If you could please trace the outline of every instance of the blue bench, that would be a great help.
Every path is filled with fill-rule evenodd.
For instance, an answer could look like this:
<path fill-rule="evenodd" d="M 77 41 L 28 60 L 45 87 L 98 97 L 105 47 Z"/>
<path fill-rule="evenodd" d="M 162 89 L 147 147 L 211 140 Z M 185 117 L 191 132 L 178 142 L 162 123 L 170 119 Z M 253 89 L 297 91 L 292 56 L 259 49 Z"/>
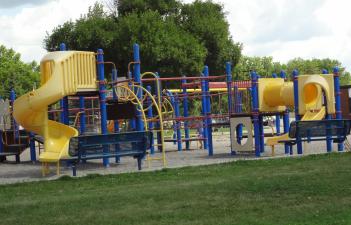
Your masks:
<path fill-rule="evenodd" d="M 348 135 L 350 134 L 351 120 L 341 119 L 335 119 L 331 120 L 306 121 L 295 121 L 290 124 L 289 133 L 289 140 L 283 140 L 278 143 L 284 143 L 292 146 L 296 144 L 298 139 L 302 142 L 308 142 L 317 141 L 330 140 L 336 143 L 340 143 L 344 142 Z"/>
<path fill-rule="evenodd" d="M 64 159 L 62 161 L 69 161 L 71 164 L 73 176 L 76 176 L 76 166 L 79 162 L 87 160 L 127 156 L 131 156 L 137 159 L 138 169 L 141 170 L 141 163 L 146 154 L 146 152 L 151 146 L 152 133 L 148 131 L 138 131 L 134 132 L 128 132 L 107 134 L 91 135 L 85 135 L 74 137 L 70 139 L 69 148 L 69 152 L 70 158 Z"/>

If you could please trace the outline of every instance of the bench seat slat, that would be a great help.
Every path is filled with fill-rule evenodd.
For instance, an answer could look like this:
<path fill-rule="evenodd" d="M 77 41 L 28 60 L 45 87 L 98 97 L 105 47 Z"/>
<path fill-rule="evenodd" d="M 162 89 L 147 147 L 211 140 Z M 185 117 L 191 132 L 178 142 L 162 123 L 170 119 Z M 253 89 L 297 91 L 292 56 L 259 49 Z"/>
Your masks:
<path fill-rule="evenodd" d="M 332 120 L 328 120 L 308 121 L 295 121 L 290 124 L 289 135 L 290 140 L 282 140 L 277 142 L 284 143 L 290 145 L 295 145 L 298 137 L 300 142 L 308 142 L 317 141 L 330 140 L 336 143 L 342 143 L 346 139 L 348 134 L 350 134 L 351 120 L 341 119 L 336 119 Z"/>

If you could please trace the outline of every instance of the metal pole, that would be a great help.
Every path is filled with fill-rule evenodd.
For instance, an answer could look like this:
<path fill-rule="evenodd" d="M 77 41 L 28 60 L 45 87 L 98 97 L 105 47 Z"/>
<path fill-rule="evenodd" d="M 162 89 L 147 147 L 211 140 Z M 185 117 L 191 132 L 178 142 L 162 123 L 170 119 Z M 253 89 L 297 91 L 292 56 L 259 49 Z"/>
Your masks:
<path fill-rule="evenodd" d="M 213 155 L 213 148 L 212 131 L 212 127 L 211 108 L 210 96 L 209 87 L 209 80 L 205 80 L 205 89 L 206 107 L 205 115 L 207 118 L 207 128 L 206 126 L 207 134 L 208 151 L 208 155 L 211 156 Z M 209 70 L 208 66 L 205 66 L 204 69 L 204 75 L 205 77 L 209 77 Z"/>
<path fill-rule="evenodd" d="M 285 111 L 284 110 L 283 119 L 283 131 L 284 133 L 288 133 L 289 131 L 289 124 L 290 126 L 289 117 L 289 110 L 287 107 Z M 291 146 L 290 146 L 286 144 L 284 144 L 285 154 L 290 154 L 291 150 Z M 287 80 L 286 73 L 283 71 L 280 72 L 280 77 L 283 78 L 286 83 Z"/>
<path fill-rule="evenodd" d="M 336 115 L 336 119 L 342 119 L 341 105 L 341 101 L 340 94 L 341 96 L 340 87 L 340 80 L 339 76 L 340 76 L 339 72 L 339 68 L 337 67 L 336 66 L 333 70 L 334 77 L 334 81 L 335 99 L 335 105 Z M 338 151 L 343 151 L 344 149 L 343 143 L 339 143 L 338 146 Z"/>
<path fill-rule="evenodd" d="M 280 135 L 280 113 L 276 113 L 275 118 L 275 119 L 276 135 Z M 277 78 L 277 74 L 275 73 L 273 73 L 272 76 L 273 78 Z"/>
<path fill-rule="evenodd" d="M 118 73 L 117 69 L 112 69 L 112 81 L 117 82 L 117 71 Z M 117 85 L 118 84 L 114 84 L 113 87 L 113 100 L 117 101 L 118 99 L 118 98 L 115 88 Z M 114 131 L 115 133 L 119 132 L 119 125 L 118 120 L 115 120 L 114 123 Z"/>
<path fill-rule="evenodd" d="M 160 153 L 162 150 L 162 137 L 160 129 L 160 122 L 158 122 L 160 121 L 156 122 L 156 129 L 158 130 L 157 133 L 157 139 L 158 149 Z M 158 100 L 158 98 L 162 99 L 162 87 L 161 84 L 162 84 L 158 79 L 158 85 L 160 89 L 160 94 L 161 96 L 158 96 L 158 91 L 155 91 L 157 98 Z M 157 72 L 155 73 L 157 78 L 159 78 L 159 76 Z M 160 110 L 162 111 L 161 105 L 159 105 Z M 163 116 L 161 112 L 161 115 L 158 116 Z M 157 89 L 157 84 L 156 87 Z M 161 102 L 160 104 L 162 104 Z"/>
<path fill-rule="evenodd" d="M 232 77 L 231 64 L 230 62 L 226 62 L 226 81 L 227 87 L 228 109 L 229 119 L 230 119 L 233 112 L 232 107 Z M 231 149 L 231 154 L 234 155 L 236 154 L 235 149 Z M 230 140 L 232 140 L 232 135 L 233 135 L 230 131 Z M 231 144 L 230 146 L 232 146 Z"/>
<path fill-rule="evenodd" d="M 265 150 L 264 137 L 264 131 L 263 120 L 263 116 L 261 115 L 259 115 L 259 124 L 260 140 L 260 151 L 262 154 Z"/>
<path fill-rule="evenodd" d="M 226 80 L 227 84 L 228 100 L 228 110 L 230 116 L 232 113 L 232 79 L 231 68 L 231 64 L 232 63 L 228 62 L 226 64 Z"/>
<path fill-rule="evenodd" d="M 65 125 L 69 125 L 69 110 L 68 97 L 66 96 L 60 100 L 61 111 L 62 110 L 60 118 L 61 118 L 61 122 L 65 124 Z M 66 51 L 66 45 L 63 43 L 61 43 L 60 46 L 60 51 Z"/>
<path fill-rule="evenodd" d="M 330 135 L 327 135 L 326 145 L 327 147 L 327 152 L 331 152 L 332 150 L 332 140 Z M 332 118 L 330 114 L 328 114 L 327 108 L 326 110 L 326 120 L 331 120 Z M 324 94 L 323 98 L 324 98 L 325 107 L 328 107 L 327 102 L 326 96 Z M 324 69 L 322 70 L 322 74 L 328 74 L 328 70 Z"/>
<path fill-rule="evenodd" d="M 293 72 L 293 79 L 294 95 L 294 99 L 295 117 L 295 121 L 300 121 L 299 108 L 299 102 L 298 89 L 299 91 L 298 84 L 298 71 L 295 69 Z M 297 151 L 298 154 L 302 154 L 303 153 L 302 146 L 301 138 L 300 137 L 296 137 Z M 292 154 L 292 150 L 291 153 L 289 154 Z"/>
<path fill-rule="evenodd" d="M 85 133 L 86 128 L 85 113 L 85 100 L 83 96 L 80 96 L 79 98 L 80 114 L 80 133 L 81 135 Z"/>
<path fill-rule="evenodd" d="M 176 133 L 177 145 L 178 151 L 182 151 L 182 147 L 181 132 L 181 122 L 178 120 L 176 122 Z M 178 96 L 176 93 L 174 100 L 174 107 L 176 119 L 177 119 L 180 117 L 180 113 L 179 100 Z"/>
<path fill-rule="evenodd" d="M 13 111 L 14 100 L 15 102 L 16 97 L 16 93 L 15 93 L 14 89 L 11 89 L 10 94 L 10 104 Z M 14 118 L 13 119 L 13 128 L 15 133 L 17 133 L 18 127 L 18 126 Z"/>
<path fill-rule="evenodd" d="M 104 68 L 104 59 L 103 54 L 104 54 L 102 49 L 98 49 L 97 54 L 98 70 L 99 90 L 100 109 L 101 117 L 101 133 L 103 134 L 107 134 L 107 120 L 106 101 L 106 87 L 104 81 L 105 81 Z M 109 158 L 104 156 L 103 160 L 103 164 L 105 167 L 109 167 Z M 108 153 L 108 146 L 104 145 L 103 150 L 104 153 Z"/>
<path fill-rule="evenodd" d="M 184 85 L 183 87 L 183 92 L 182 90 L 183 98 L 183 114 L 186 119 L 189 115 L 188 108 L 188 104 L 187 89 Z M 188 121 L 184 121 L 184 125 L 185 139 L 186 150 L 189 150 L 190 148 L 190 144 L 189 140 L 190 136 L 189 132 Z M 187 82 L 184 78 L 181 83 L 185 85 Z"/>
<path fill-rule="evenodd" d="M 116 82 L 113 86 L 113 90 L 112 92 L 113 96 L 113 100 L 118 101 L 118 98 L 115 87 L 117 86 Z M 112 71 L 112 81 L 117 82 L 117 69 L 113 68 Z M 114 120 L 114 132 L 117 133 L 119 132 L 119 125 L 118 120 Z M 118 163 L 120 162 L 120 157 L 118 156 L 115 157 L 115 162 Z M 115 151 L 118 152 L 119 150 L 119 144 L 116 144 L 115 147 Z"/>
<path fill-rule="evenodd" d="M 234 105 L 234 113 L 238 113 L 242 112 L 240 110 L 240 99 L 239 94 L 238 87 L 235 83 L 234 85 L 234 100 L 235 98 Z M 237 143 L 241 144 L 242 136 L 242 126 L 243 128 L 242 124 L 240 124 L 236 127 L 237 139 Z"/>
<path fill-rule="evenodd" d="M 147 107 L 149 108 L 147 112 L 148 112 L 148 118 L 153 118 L 153 116 L 152 101 L 149 96 L 147 100 Z M 152 137 L 151 141 L 151 145 L 150 152 L 152 154 L 154 154 L 154 138 Z M 150 130 L 153 130 L 154 126 L 153 127 L 153 123 L 151 120 L 148 124 Z M 152 93 L 151 87 L 149 84 L 147 87 L 147 91 L 151 93 Z"/>
<path fill-rule="evenodd" d="M 139 46 L 138 44 L 134 44 L 133 47 L 133 55 L 134 65 L 133 70 L 134 74 L 134 81 L 139 84 L 142 85 L 141 83 L 140 68 L 140 61 Z M 137 111 L 136 130 L 140 131 L 144 130 L 144 125 L 142 120 L 142 116 L 141 112 L 137 110 Z M 138 100 L 142 100 L 142 91 L 137 88 L 135 88 L 134 91 L 137 96 L 140 99 Z M 140 110 L 142 110 L 141 108 Z"/>
<path fill-rule="evenodd" d="M 208 139 L 207 141 L 208 136 L 207 123 L 207 119 L 205 118 L 207 110 L 207 106 L 206 91 L 206 85 L 205 80 L 201 80 L 201 84 L 202 98 L 202 115 L 204 116 L 203 123 L 203 131 L 204 145 L 204 149 L 208 149 Z M 204 74 L 201 75 L 204 76 Z"/>
<path fill-rule="evenodd" d="M 255 147 L 255 155 L 258 157 L 260 157 L 260 137 L 259 118 L 259 112 L 258 93 L 258 78 L 256 72 L 253 71 L 249 74 L 251 74 L 251 78 L 252 86 L 251 84 L 252 104 L 252 110 L 254 127 L 254 131 Z"/>

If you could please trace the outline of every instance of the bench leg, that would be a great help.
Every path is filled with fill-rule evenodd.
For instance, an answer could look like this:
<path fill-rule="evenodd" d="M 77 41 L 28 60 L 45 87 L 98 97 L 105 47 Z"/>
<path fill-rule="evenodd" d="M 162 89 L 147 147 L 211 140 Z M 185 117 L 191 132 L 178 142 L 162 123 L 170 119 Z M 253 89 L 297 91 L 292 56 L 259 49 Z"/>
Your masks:
<path fill-rule="evenodd" d="M 50 171 L 49 164 L 47 162 L 43 162 L 42 165 L 42 176 L 45 176 L 50 173 Z"/>
<path fill-rule="evenodd" d="M 142 157 L 138 157 L 137 160 L 138 166 L 138 170 L 141 170 L 143 168 L 141 167 L 142 161 Z"/>
<path fill-rule="evenodd" d="M 72 176 L 76 177 L 75 176 L 77 175 L 76 170 L 76 164 L 74 163 L 71 164 L 72 172 Z"/>
<path fill-rule="evenodd" d="M 272 152 L 272 156 L 275 156 L 275 146 L 273 144 L 271 147 Z"/>
<path fill-rule="evenodd" d="M 60 161 L 58 161 L 56 167 L 56 171 L 57 175 L 60 175 Z"/>
<path fill-rule="evenodd" d="M 15 154 L 15 157 L 16 163 L 20 163 L 20 157 L 18 153 L 16 156 Z"/>

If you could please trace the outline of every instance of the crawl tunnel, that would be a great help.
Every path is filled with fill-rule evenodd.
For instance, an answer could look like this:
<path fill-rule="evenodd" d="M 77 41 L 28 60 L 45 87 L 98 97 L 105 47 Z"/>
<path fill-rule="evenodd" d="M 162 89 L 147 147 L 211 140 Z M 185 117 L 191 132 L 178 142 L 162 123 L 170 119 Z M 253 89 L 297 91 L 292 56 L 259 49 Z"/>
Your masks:
<path fill-rule="evenodd" d="M 332 114 L 335 113 L 335 100 L 334 91 L 333 74 L 329 75 L 302 75 L 298 77 L 299 97 L 299 115 L 305 115 L 306 111 L 313 110 L 318 110 L 322 108 L 323 104 L 323 92 L 324 92 L 328 114 Z"/>

